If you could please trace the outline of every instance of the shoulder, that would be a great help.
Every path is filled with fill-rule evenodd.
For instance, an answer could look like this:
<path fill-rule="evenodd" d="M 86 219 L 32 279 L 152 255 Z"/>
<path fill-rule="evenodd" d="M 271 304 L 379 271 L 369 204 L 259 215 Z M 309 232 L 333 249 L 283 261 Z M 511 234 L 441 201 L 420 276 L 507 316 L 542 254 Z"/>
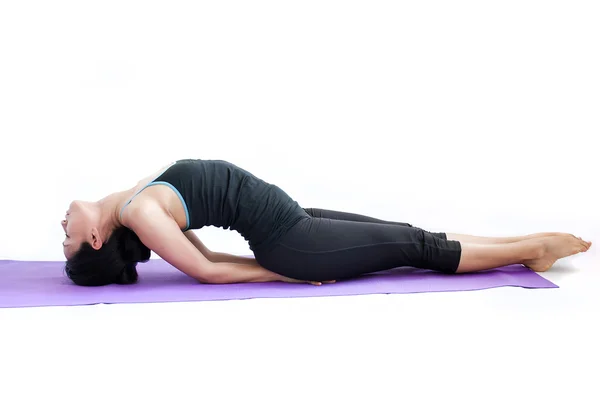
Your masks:
<path fill-rule="evenodd" d="M 140 197 L 140 198 L 128 205 L 124 210 L 121 217 L 122 224 L 135 231 L 136 228 L 140 228 L 146 225 L 148 221 L 161 217 L 167 217 L 167 213 L 158 201 L 150 197 Z"/>

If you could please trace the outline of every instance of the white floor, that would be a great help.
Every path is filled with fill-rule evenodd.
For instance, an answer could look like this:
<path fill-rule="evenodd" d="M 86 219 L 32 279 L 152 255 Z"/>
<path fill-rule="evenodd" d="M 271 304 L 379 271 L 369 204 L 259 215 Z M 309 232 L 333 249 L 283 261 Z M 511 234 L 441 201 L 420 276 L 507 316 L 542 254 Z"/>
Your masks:
<path fill-rule="evenodd" d="M 0 309 L 0 400 L 32 400 L 50 397 L 65 400 L 174 399 L 243 400 L 324 400 L 356 398 L 361 399 L 458 399 L 462 400 L 549 399 L 597 400 L 600 352 L 599 305 L 600 269 L 597 252 L 568 260 L 544 275 L 559 285 L 560 289 L 533 290 L 506 288 L 470 292 L 318 298 L 99 306 L 55 308 Z"/>

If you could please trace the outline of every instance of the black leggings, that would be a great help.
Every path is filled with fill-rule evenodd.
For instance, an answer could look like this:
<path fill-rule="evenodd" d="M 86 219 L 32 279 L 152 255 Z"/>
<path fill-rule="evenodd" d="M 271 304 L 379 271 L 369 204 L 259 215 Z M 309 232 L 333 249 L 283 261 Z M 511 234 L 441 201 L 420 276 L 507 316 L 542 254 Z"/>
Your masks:
<path fill-rule="evenodd" d="M 455 273 L 461 258 L 461 246 L 459 242 L 448 240 L 445 233 L 432 233 L 405 223 L 385 221 L 366 216 L 349 213 L 318 209 L 303 209 L 308 214 L 282 236 L 276 244 L 268 250 L 255 252 L 256 260 L 265 268 L 287 277 L 301 280 L 314 281 L 338 280 L 403 266 L 407 266 L 435 270 L 448 273 Z"/>

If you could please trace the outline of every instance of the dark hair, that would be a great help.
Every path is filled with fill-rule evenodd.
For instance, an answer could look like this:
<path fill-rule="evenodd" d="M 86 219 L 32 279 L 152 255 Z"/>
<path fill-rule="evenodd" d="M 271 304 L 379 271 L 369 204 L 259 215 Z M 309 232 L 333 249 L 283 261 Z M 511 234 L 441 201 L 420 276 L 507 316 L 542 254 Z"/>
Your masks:
<path fill-rule="evenodd" d="M 118 227 L 110 236 L 100 249 L 96 250 L 87 242 L 82 243 L 80 249 L 66 262 L 65 269 L 66 274 L 75 284 L 83 286 L 100 286 L 110 284 L 131 284 L 136 282 L 138 277 L 136 266 L 138 262 L 145 262 L 149 260 L 151 255 L 150 249 L 144 245 L 133 231 L 126 227 Z"/>

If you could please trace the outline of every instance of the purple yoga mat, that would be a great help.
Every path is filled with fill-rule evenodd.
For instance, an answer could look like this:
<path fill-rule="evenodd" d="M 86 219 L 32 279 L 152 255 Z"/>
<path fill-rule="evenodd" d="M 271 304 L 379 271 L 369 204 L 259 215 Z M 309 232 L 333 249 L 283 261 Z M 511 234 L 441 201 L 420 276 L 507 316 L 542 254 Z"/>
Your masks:
<path fill-rule="evenodd" d="M 492 270 L 469 274 L 449 275 L 408 267 L 401 267 L 383 272 L 363 276 L 355 279 L 319 286 L 278 282 L 216 285 L 200 284 L 159 259 L 153 259 L 146 263 L 138 265 L 139 283 L 132 285 L 112 285 L 100 287 L 82 287 L 72 284 L 63 273 L 64 262 L 23 261 L 0 260 L 0 307 L 64 306 L 98 304 L 222 300 L 261 298 L 302 297 L 377 294 L 388 294 L 475 290 L 506 286 L 515 286 L 527 288 L 558 288 L 556 285 L 521 265 L 512 265 Z"/>

